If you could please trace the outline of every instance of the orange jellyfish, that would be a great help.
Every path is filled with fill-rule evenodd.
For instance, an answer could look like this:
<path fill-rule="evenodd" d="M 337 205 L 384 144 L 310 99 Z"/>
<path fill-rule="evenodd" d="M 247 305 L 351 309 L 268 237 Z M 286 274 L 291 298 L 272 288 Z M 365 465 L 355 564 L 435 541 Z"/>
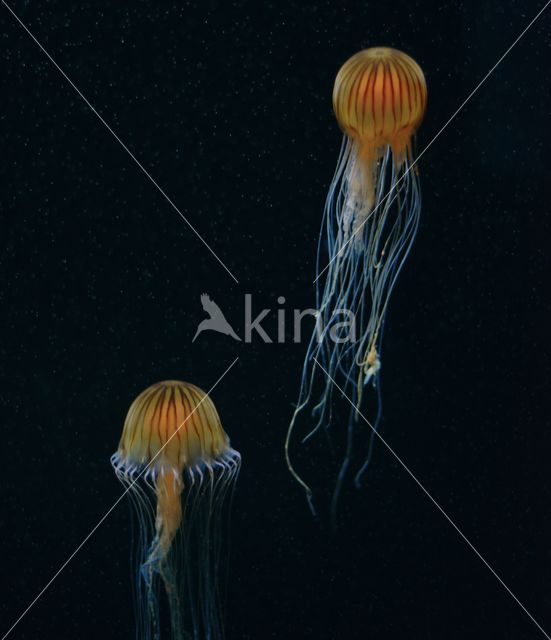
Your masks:
<path fill-rule="evenodd" d="M 170 624 L 173 638 L 207 638 L 215 640 L 223 637 L 218 588 L 216 578 L 222 544 L 221 529 L 225 495 L 233 488 L 240 466 L 240 454 L 231 447 L 213 402 L 205 392 L 190 383 L 175 381 L 164 381 L 153 385 L 141 393 L 130 406 L 117 452 L 111 458 L 112 465 L 130 497 L 137 517 L 135 533 L 137 573 L 135 585 L 137 624 L 137 637 L 158 640 L 163 627 L 159 586 L 163 583 L 170 614 Z"/>
<path fill-rule="evenodd" d="M 412 140 L 426 110 L 427 90 L 424 75 L 418 64 L 407 54 L 392 48 L 376 47 L 361 51 L 350 58 L 338 72 L 333 89 L 333 107 L 337 121 L 344 133 L 338 164 L 326 201 L 317 257 L 317 319 L 304 362 L 298 403 L 290 424 L 285 445 L 286 458 L 290 471 L 306 492 L 311 503 L 311 489 L 295 470 L 290 459 L 289 446 L 297 417 L 305 409 L 310 409 L 316 421 L 304 440 L 330 425 L 333 388 L 337 388 L 350 399 L 343 458 L 336 482 L 332 505 L 333 514 L 345 474 L 352 460 L 355 428 L 367 385 L 375 390 L 370 414 L 374 425 L 356 475 L 357 486 L 370 461 L 374 435 L 379 426 L 381 415 L 380 377 L 382 336 L 389 300 L 417 232 L 421 204 L 419 179 L 415 164 Z"/>

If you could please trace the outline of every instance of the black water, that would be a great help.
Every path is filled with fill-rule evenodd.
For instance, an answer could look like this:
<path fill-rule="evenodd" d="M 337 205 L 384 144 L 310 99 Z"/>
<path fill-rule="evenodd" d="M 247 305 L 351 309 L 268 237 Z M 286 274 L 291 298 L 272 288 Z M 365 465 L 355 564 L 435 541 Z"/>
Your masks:
<path fill-rule="evenodd" d="M 430 105 L 417 142 L 424 148 L 539 10 L 543 2 L 423 2 L 225 3 L 212 0 L 201 3 L 110 3 L 10 2 L 14 10 L 239 280 L 237 285 L 143 174 L 4 6 L 0 7 L 2 26 L 1 209 L 1 367 L 2 443 L 0 635 L 4 634 L 121 494 L 108 460 L 117 445 L 126 410 L 139 391 L 159 379 L 182 378 L 209 389 L 235 357 L 240 359 L 212 394 L 234 446 L 244 455 L 233 511 L 227 613 L 227 639 L 301 638 L 540 638 L 544 636 L 388 451 L 377 445 L 364 490 L 345 485 L 336 533 L 327 526 L 327 495 L 337 463 L 322 439 L 311 447 L 294 446 L 296 464 L 316 486 L 320 519 L 314 520 L 283 462 L 283 438 L 296 396 L 305 346 L 293 343 L 290 322 L 284 344 L 243 343 L 209 332 L 190 343 L 202 314 L 198 296 L 208 291 L 241 335 L 245 292 L 252 294 L 254 310 L 273 309 L 264 327 L 275 339 L 275 310 L 313 306 L 314 256 L 321 212 L 341 141 L 329 101 L 335 72 L 351 53 L 379 43 L 410 52 L 426 72 Z M 423 206 L 420 233 L 390 307 L 383 357 L 384 437 L 539 623 L 551 634 L 549 363 L 549 153 L 551 12 L 548 8 L 420 160 Z M 132 638 L 133 630 L 130 586 L 128 509 L 120 503 L 8 637 L 15 638 Z"/>

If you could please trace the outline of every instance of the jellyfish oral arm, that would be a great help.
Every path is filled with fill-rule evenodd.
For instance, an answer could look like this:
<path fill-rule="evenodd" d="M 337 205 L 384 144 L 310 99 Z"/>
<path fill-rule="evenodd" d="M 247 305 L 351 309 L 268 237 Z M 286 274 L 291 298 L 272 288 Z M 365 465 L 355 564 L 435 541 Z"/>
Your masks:
<path fill-rule="evenodd" d="M 159 559 L 165 558 L 169 551 L 172 541 L 178 530 L 182 521 L 182 515 L 181 496 L 183 485 L 180 474 L 176 471 L 170 471 L 158 474 L 155 480 L 157 499 L 157 508 L 155 525 L 156 531 L 156 536 L 153 551 Z"/>

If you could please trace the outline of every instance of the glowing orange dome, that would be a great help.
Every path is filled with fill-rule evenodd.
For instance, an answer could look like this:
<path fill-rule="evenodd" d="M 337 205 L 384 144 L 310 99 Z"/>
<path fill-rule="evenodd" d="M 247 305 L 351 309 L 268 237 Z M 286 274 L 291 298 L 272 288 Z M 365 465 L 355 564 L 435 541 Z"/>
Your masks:
<path fill-rule="evenodd" d="M 333 92 L 333 107 L 339 125 L 348 136 L 358 143 L 360 156 L 371 160 L 381 155 L 382 148 L 386 145 L 390 145 L 395 155 L 395 161 L 400 162 L 413 134 L 423 119 L 427 101 L 427 88 L 423 72 L 417 63 L 408 55 L 398 50 L 385 47 L 376 47 L 361 51 L 346 61 L 337 74 Z"/>
<path fill-rule="evenodd" d="M 223 429 L 214 404 L 204 391 L 189 383 L 171 380 L 154 384 L 141 393 L 132 403 L 128 412 L 118 450 L 119 458 L 130 464 L 142 465 L 152 462 L 152 469 L 172 469 L 180 472 L 199 463 L 212 462 L 229 449 L 229 439 Z"/>

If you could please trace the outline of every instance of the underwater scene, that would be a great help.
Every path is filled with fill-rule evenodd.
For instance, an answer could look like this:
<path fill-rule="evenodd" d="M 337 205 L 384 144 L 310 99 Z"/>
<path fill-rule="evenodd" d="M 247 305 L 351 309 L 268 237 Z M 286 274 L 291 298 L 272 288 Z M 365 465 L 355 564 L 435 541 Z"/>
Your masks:
<path fill-rule="evenodd" d="M 4 437 L 0 529 L 0 639 L 268 640 L 521 639 L 551 639 L 551 260 L 551 182 L 548 176 L 551 150 L 551 0 L 519 2 L 274 2 L 85 2 L 2 0 L 1 113 L 0 393 Z"/>

